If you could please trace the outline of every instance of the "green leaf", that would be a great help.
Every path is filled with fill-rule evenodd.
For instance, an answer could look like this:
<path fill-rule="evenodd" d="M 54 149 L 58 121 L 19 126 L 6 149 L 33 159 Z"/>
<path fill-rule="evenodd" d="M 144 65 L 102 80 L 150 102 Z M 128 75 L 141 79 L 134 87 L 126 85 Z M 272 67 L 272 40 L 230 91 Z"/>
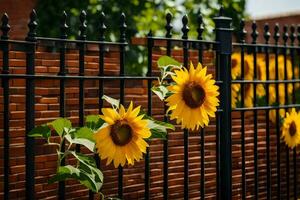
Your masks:
<path fill-rule="evenodd" d="M 81 138 L 89 140 L 92 142 L 95 142 L 93 135 L 94 135 L 92 130 L 90 128 L 86 127 L 82 127 L 80 128 L 75 132 L 74 136 L 77 138 Z"/>
<path fill-rule="evenodd" d="M 99 115 L 89 115 L 87 116 L 86 117 L 86 126 L 94 131 L 96 131 L 106 122 L 100 118 Z"/>
<path fill-rule="evenodd" d="M 158 138 L 163 139 L 165 139 L 167 134 L 167 130 L 169 129 L 171 130 L 175 130 L 175 126 L 169 123 L 156 120 L 150 116 L 147 115 L 146 112 L 141 110 L 139 114 L 140 115 L 144 115 L 143 119 L 146 119 L 148 122 L 148 127 L 149 127 L 151 132 L 151 136 L 148 139 Z"/>
<path fill-rule="evenodd" d="M 151 133 L 152 133 L 150 138 L 148 139 L 158 138 L 162 139 L 166 139 L 167 132 L 167 128 L 168 129 L 174 130 L 176 128 L 173 125 L 168 123 L 155 120 L 148 120 L 148 126 L 150 129 Z"/>
<path fill-rule="evenodd" d="M 147 126 L 151 129 L 158 128 L 160 128 L 169 129 L 174 131 L 175 129 L 174 125 L 169 123 L 156 120 L 154 120 L 153 118 L 151 119 L 152 123 Z"/>
<path fill-rule="evenodd" d="M 87 187 L 95 192 L 98 192 L 102 186 L 103 182 L 103 173 L 97 168 L 95 160 L 90 156 L 85 155 L 80 153 L 72 152 L 71 152 L 74 157 L 79 161 L 79 165 L 78 169 L 80 169 L 80 182 Z"/>
<path fill-rule="evenodd" d="M 72 144 L 79 144 L 84 146 L 90 150 L 92 152 L 94 152 L 95 143 L 92 141 L 88 139 L 82 138 L 72 138 L 71 134 L 67 134 L 65 135 L 66 141 L 67 139 L 69 143 Z"/>
<path fill-rule="evenodd" d="M 111 104 L 111 106 L 115 109 L 119 108 L 120 101 L 111 97 L 104 95 L 103 94 L 102 99 L 106 101 L 110 104 Z"/>
<path fill-rule="evenodd" d="M 103 182 L 103 175 L 101 171 L 95 167 L 94 166 L 90 166 L 83 162 L 79 161 L 79 164 L 78 168 L 76 168 L 70 165 L 64 166 L 60 166 L 56 175 L 49 179 L 48 183 L 53 183 L 57 181 L 62 181 L 67 179 L 70 178 L 78 180 L 79 182 L 94 192 L 99 192 L 102 186 Z"/>
<path fill-rule="evenodd" d="M 88 165 L 92 167 L 97 167 L 96 163 L 93 157 L 85 155 L 85 154 L 80 153 L 73 151 L 71 151 L 71 154 L 80 162 L 85 163 L 83 164 Z"/>
<path fill-rule="evenodd" d="M 48 181 L 49 184 L 53 183 L 57 181 L 62 181 L 68 179 L 66 178 L 70 178 L 79 179 L 80 175 L 80 170 L 70 165 L 65 165 L 67 166 L 60 166 L 58 169 L 57 174 L 50 178 Z"/>
<path fill-rule="evenodd" d="M 151 133 L 151 136 L 148 138 L 146 139 L 150 139 L 159 138 L 165 140 L 167 135 L 167 132 L 162 131 L 158 129 L 150 129 Z"/>
<path fill-rule="evenodd" d="M 59 136 L 62 136 L 65 129 L 66 127 L 66 129 L 70 129 L 72 126 L 71 121 L 65 118 L 59 118 L 55 120 L 47 124 L 47 125 L 51 125 L 55 130 Z"/>
<path fill-rule="evenodd" d="M 151 89 L 153 93 L 154 93 L 158 96 L 161 101 L 163 101 L 167 95 L 169 91 L 168 90 L 165 86 L 161 85 L 160 86 L 156 87 L 158 86 L 153 86 Z"/>
<path fill-rule="evenodd" d="M 80 177 L 79 182 L 83 185 L 87 187 L 89 189 L 96 193 L 99 191 L 102 185 L 102 183 L 101 182 L 97 182 L 94 180 L 94 176 L 91 174 L 90 174 L 83 170 L 80 170 Z"/>
<path fill-rule="evenodd" d="M 181 63 L 180 63 L 174 59 L 168 56 L 161 56 L 158 60 L 157 62 L 158 66 L 158 67 L 173 66 L 181 66 Z"/>
<path fill-rule="evenodd" d="M 51 136 L 51 129 L 45 124 L 38 126 L 31 130 L 28 134 L 29 137 L 43 137 L 47 139 Z"/>

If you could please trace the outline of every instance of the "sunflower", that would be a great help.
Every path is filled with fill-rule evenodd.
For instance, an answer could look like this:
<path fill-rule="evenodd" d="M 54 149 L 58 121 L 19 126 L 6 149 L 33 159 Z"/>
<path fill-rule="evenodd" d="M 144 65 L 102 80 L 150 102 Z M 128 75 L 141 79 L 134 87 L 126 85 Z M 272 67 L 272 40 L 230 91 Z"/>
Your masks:
<path fill-rule="evenodd" d="M 239 53 L 233 53 L 231 57 L 231 76 L 233 80 L 237 79 L 237 77 L 241 76 L 241 62 L 242 64 L 241 58 L 241 54 Z M 252 80 L 253 78 L 253 56 L 248 54 L 245 54 L 244 57 L 244 79 L 247 80 Z"/>
<path fill-rule="evenodd" d="M 299 76 L 299 68 L 297 67 L 295 67 L 294 71 L 295 69 L 295 78 L 296 80 Z M 300 87 L 300 83 L 296 83 L 295 85 L 295 89 L 299 89 Z"/>
<path fill-rule="evenodd" d="M 107 165 L 113 161 L 115 167 L 117 168 L 119 165 L 124 166 L 127 160 L 129 165 L 133 165 L 135 161 L 142 159 L 143 155 L 146 151 L 147 143 L 144 139 L 149 138 L 151 135 L 147 120 L 143 120 L 143 115 L 139 115 L 140 110 L 140 106 L 134 109 L 132 102 L 131 102 L 126 112 L 125 109 L 121 104 L 119 111 L 111 108 L 103 108 L 102 111 L 103 115 L 100 115 L 100 118 L 106 122 L 106 126 L 102 128 L 94 135 L 96 143 L 97 150 L 101 159 L 107 159 Z"/>
<path fill-rule="evenodd" d="M 266 80 L 266 69 L 264 65 L 264 58 L 262 56 L 258 56 L 257 63 L 257 79 L 260 80 Z M 257 92 L 257 96 L 261 97 L 265 96 L 265 89 L 263 84 L 257 84 L 256 87 Z"/>
<path fill-rule="evenodd" d="M 282 127 L 282 137 L 287 145 L 288 147 L 293 148 L 300 144 L 300 114 L 295 111 L 293 108 L 291 113 L 287 113 Z"/>
<path fill-rule="evenodd" d="M 276 112 L 276 110 L 273 109 L 269 111 L 269 118 L 272 123 L 276 124 L 276 115 L 277 117 Z M 280 118 L 284 118 L 285 116 L 285 109 L 279 109 L 279 121 L 280 119 Z"/>
<path fill-rule="evenodd" d="M 284 57 L 282 56 L 278 56 L 278 80 L 284 80 L 285 76 L 284 61 Z M 270 69 L 269 67 L 270 73 L 270 80 L 275 80 L 276 78 L 276 64 L 275 59 L 272 59 L 270 62 Z M 279 94 L 280 104 L 284 104 L 285 100 L 285 84 L 279 84 Z M 270 102 L 273 103 L 275 102 L 276 94 L 276 92 L 274 92 L 276 87 L 274 84 L 270 84 L 270 88 L 269 91 L 270 91 L 269 95 Z M 291 80 L 293 75 L 292 72 L 292 64 L 290 60 L 288 59 L 286 60 L 287 74 L 287 79 Z M 288 95 L 292 93 L 293 91 L 293 86 L 292 84 L 288 84 L 287 91 Z"/>
<path fill-rule="evenodd" d="M 232 84 L 231 87 L 231 95 L 232 93 L 231 98 L 231 104 L 232 108 L 236 108 L 236 106 L 239 96 L 240 84 Z"/>
<path fill-rule="evenodd" d="M 300 145 L 297 145 L 296 148 L 296 154 L 300 154 Z"/>
<path fill-rule="evenodd" d="M 245 55 L 244 60 L 244 79 L 247 80 L 253 80 L 254 72 L 254 65 L 253 56 L 251 55 Z"/>
<path fill-rule="evenodd" d="M 219 87 L 215 85 L 215 80 L 212 80 L 212 74 L 206 75 L 207 71 L 206 67 L 202 68 L 202 65 L 199 63 L 195 69 L 191 62 L 189 70 L 185 68 L 180 69 L 175 71 L 175 75 L 171 76 L 175 84 L 171 85 L 167 89 L 172 93 L 166 100 L 167 104 L 172 112 L 170 116 L 171 120 L 175 119 L 177 120 L 177 124 L 181 123 L 182 128 L 187 128 L 192 130 L 197 129 L 201 126 L 202 127 L 207 126 L 209 122 L 209 117 L 215 117 L 215 113 L 219 104 L 218 96 L 219 92 L 218 91 Z"/>
<path fill-rule="evenodd" d="M 284 62 L 284 56 L 280 55 L 282 56 L 278 56 L 278 76 L 279 80 L 284 80 L 285 75 Z M 276 61 L 275 56 L 273 60 L 272 58 L 270 61 L 269 69 L 270 73 L 270 78 L 271 80 L 275 80 L 276 74 Z M 288 79 L 292 79 L 293 72 L 292 69 L 292 64 L 291 60 L 287 58 L 286 61 L 287 73 L 287 77 Z"/>
<path fill-rule="evenodd" d="M 285 101 L 285 88 L 284 84 L 279 84 L 278 89 L 279 87 L 279 102 L 276 101 L 276 85 L 272 84 L 269 87 L 269 101 L 271 105 L 275 103 L 277 105 L 284 105 Z M 276 123 L 276 110 L 271 110 L 269 115 L 270 117 L 271 122 Z M 285 110 L 284 109 L 280 109 L 279 112 L 279 116 L 280 118 L 284 118 L 285 114 Z"/>
<path fill-rule="evenodd" d="M 244 91 L 245 91 L 244 94 L 244 103 L 245 107 L 253 107 L 253 101 L 254 95 L 253 84 L 245 84 Z"/>
<path fill-rule="evenodd" d="M 276 85 L 272 84 L 270 84 L 269 89 L 269 100 L 271 104 L 274 103 L 280 103 L 278 104 L 283 105 L 285 102 L 285 85 L 283 84 L 278 84 L 279 102 L 276 101 Z"/>
<path fill-rule="evenodd" d="M 241 75 L 241 54 L 239 53 L 233 53 L 231 57 L 231 75 L 233 80 L 234 80 Z"/>

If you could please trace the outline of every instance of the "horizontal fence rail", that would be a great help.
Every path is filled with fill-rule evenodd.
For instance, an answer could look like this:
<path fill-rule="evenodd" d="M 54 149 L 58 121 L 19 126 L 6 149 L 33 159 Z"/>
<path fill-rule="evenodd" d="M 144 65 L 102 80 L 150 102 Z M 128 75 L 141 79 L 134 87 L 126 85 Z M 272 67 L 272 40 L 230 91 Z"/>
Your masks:
<path fill-rule="evenodd" d="M 220 88 L 220 104 L 211 125 L 194 132 L 187 129 L 182 130 L 176 126 L 176 131 L 169 133 L 164 141 L 151 141 L 144 158 L 136 167 L 112 169 L 95 154 L 97 165 L 105 174 L 103 193 L 109 196 L 116 196 L 122 199 L 229 199 L 299 199 L 300 188 L 298 170 L 300 161 L 296 149 L 290 150 L 281 141 L 280 118 L 281 110 L 288 111 L 292 108 L 300 108 L 300 96 L 297 88 L 300 83 L 300 27 L 284 26 L 281 33 L 279 25 L 275 25 L 273 35 L 269 32 L 270 26 L 265 24 L 263 36 L 266 44 L 257 44 L 258 33 L 256 23 L 252 23 L 252 32 L 247 34 L 243 19 L 237 33 L 239 42 L 232 42 L 234 31 L 231 26 L 231 18 L 224 16 L 222 6 L 219 15 L 213 19 L 215 23 L 215 41 L 202 40 L 205 27 L 200 13 L 197 20 L 197 39 L 189 38 L 189 23 L 187 14 L 182 17 L 181 38 L 173 37 L 172 14 L 166 13 L 165 37 L 154 36 L 151 29 L 144 39 L 147 72 L 145 77 L 126 74 L 127 56 L 132 46 L 126 34 L 127 27 L 125 13 L 120 13 L 118 42 L 107 41 L 105 34 L 109 27 L 106 23 L 104 12 L 100 13 L 98 41 L 88 41 L 86 15 L 82 10 L 79 19 L 80 23 L 78 36 L 75 40 L 68 39 L 67 13 L 63 11 L 60 28 L 61 35 L 57 38 L 38 37 L 36 33 L 38 26 L 36 13 L 32 10 L 28 25 L 29 30 L 24 42 L 8 38 L 10 29 L 8 15 L 4 14 L 2 18 L 0 46 L 2 67 L 0 76 L 1 84 L 2 113 L 0 127 L 3 134 L 2 141 L 3 186 L 0 190 L 3 199 L 17 199 L 22 197 L 14 191 L 21 191 L 20 195 L 25 195 L 26 199 L 42 199 L 49 195 L 61 199 L 74 198 L 67 196 L 74 191 L 69 188 L 75 186 L 78 190 L 86 192 L 81 197 L 75 192 L 75 198 L 97 198 L 93 192 L 84 190 L 73 182 L 61 182 L 51 188 L 44 180 L 55 172 L 42 169 L 47 161 L 49 166 L 57 160 L 47 160 L 54 152 L 44 150 L 44 143 L 39 140 L 28 137 L 27 133 L 36 125 L 56 117 L 67 117 L 81 127 L 84 123 L 84 116 L 91 113 L 99 114 L 102 108 L 106 106 L 101 97 L 106 94 L 120 99 L 120 103 L 127 105 L 133 98 L 142 103 L 148 115 L 157 117 L 166 122 L 171 122 L 164 113 L 169 109 L 152 94 L 151 90 L 159 75 L 156 63 L 158 57 L 164 55 L 171 56 L 179 60 L 188 68 L 190 62 L 208 64 L 208 73 L 212 73 L 216 83 Z M 15 156 L 16 141 L 21 143 L 24 139 L 25 155 Z M 238 104 L 232 105 L 235 85 L 241 89 L 237 97 Z M 241 75 L 235 78 L 231 75 L 236 61 Z M 77 144 L 75 151 L 85 153 L 83 148 Z M 15 182 L 25 182 L 24 188 L 20 189 Z M 17 60 L 23 59 L 26 65 L 18 66 Z M 259 97 L 259 88 L 263 88 L 264 98 Z M 18 113 L 22 116 L 17 124 L 15 117 Z M 45 95 L 49 103 L 45 104 L 41 103 Z M 245 43 L 248 34 L 251 38 L 251 43 Z M 48 110 L 54 115 L 44 117 Z M 274 67 L 274 74 L 270 74 L 270 67 Z M 25 166 L 24 170 L 17 171 L 21 165 Z M 43 189 L 48 187 L 48 193 L 42 193 Z M 274 44 L 270 44 L 271 36 L 274 40 Z M 291 76 L 288 72 L 290 66 L 292 70 Z M 249 57 L 251 67 L 246 62 Z M 280 70 L 283 64 L 283 76 Z M 274 103 L 270 98 L 274 94 Z M 252 77 L 248 78 L 249 69 Z M 265 72 L 262 78 L 261 69 Z M 45 64 L 49 59 L 51 64 Z M 22 181 L 18 179 L 24 175 Z"/>

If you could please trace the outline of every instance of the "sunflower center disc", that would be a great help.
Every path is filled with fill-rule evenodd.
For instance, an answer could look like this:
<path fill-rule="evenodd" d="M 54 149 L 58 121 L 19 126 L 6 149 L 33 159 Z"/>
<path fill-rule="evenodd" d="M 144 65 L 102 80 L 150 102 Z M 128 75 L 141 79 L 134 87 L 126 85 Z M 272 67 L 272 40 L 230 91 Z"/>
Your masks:
<path fill-rule="evenodd" d="M 232 68 L 232 69 L 237 67 L 237 63 L 238 65 L 237 60 L 233 59 L 231 64 Z"/>
<path fill-rule="evenodd" d="M 251 85 L 250 84 L 246 84 L 245 87 L 245 91 L 249 91 L 251 89 Z"/>
<path fill-rule="evenodd" d="M 203 88 L 200 85 L 193 82 L 189 82 L 191 83 L 186 84 L 183 91 L 183 100 L 185 101 L 186 105 L 190 107 L 191 108 L 196 108 L 200 106 L 204 103 L 205 97 L 205 92 Z"/>
<path fill-rule="evenodd" d="M 292 122 L 291 122 L 289 130 L 290 136 L 293 137 L 296 133 L 296 125 L 294 121 Z"/>
<path fill-rule="evenodd" d="M 110 134 L 113 141 L 116 145 L 123 146 L 127 144 L 131 141 L 132 137 L 132 130 L 130 126 L 128 124 L 118 121 L 112 126 L 111 133 L 112 134 Z"/>
<path fill-rule="evenodd" d="M 245 62 L 244 65 L 244 74 L 248 74 L 250 72 L 250 68 L 248 62 Z"/>

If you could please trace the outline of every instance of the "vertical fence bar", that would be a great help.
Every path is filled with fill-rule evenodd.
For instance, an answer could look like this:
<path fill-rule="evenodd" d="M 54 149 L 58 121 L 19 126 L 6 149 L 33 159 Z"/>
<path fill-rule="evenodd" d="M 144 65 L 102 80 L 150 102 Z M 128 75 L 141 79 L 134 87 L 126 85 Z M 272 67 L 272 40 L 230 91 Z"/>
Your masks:
<path fill-rule="evenodd" d="M 284 25 L 283 29 L 283 33 L 282 40 L 283 38 L 285 48 L 283 49 L 284 63 L 284 80 L 286 80 L 288 79 L 287 58 L 287 41 L 289 36 L 288 33 L 288 26 L 286 25 Z M 287 194 L 286 199 L 288 200 L 290 195 L 289 188 L 290 183 L 289 176 L 290 172 L 289 165 L 290 160 L 289 159 L 289 148 L 290 147 L 286 146 L 286 196 Z M 288 92 L 288 88 L 289 84 L 285 83 L 284 84 L 284 104 L 287 105 L 288 105 L 289 101 Z M 287 109 L 286 110 L 287 112 Z"/>
<path fill-rule="evenodd" d="M 80 79 L 79 82 L 79 125 L 81 128 L 84 124 L 84 95 L 84 79 Z M 78 45 L 79 51 L 79 76 L 84 76 L 85 70 L 85 44 L 84 42 L 80 42 Z M 83 10 L 80 15 L 79 20 L 80 18 L 79 34 L 78 39 L 83 41 L 86 40 L 86 31 L 87 27 L 86 22 L 86 12 Z M 80 150 L 80 145 L 76 145 L 76 151 L 79 152 Z"/>
<path fill-rule="evenodd" d="M 219 58 L 220 74 L 222 82 L 223 82 L 220 88 L 220 95 L 222 98 L 221 105 L 222 111 L 220 117 L 220 129 L 222 130 L 222 134 L 220 134 L 220 187 L 221 192 L 220 197 L 223 200 L 230 200 L 232 197 L 232 163 L 231 140 L 231 63 L 232 41 L 232 32 L 231 23 L 232 19 L 227 17 L 223 16 L 223 7 L 221 7 L 220 12 L 218 17 L 213 18 L 216 25 L 215 32 L 216 30 L 216 41 L 219 42 L 218 50 L 219 52 Z"/>
<path fill-rule="evenodd" d="M 65 117 L 65 79 L 60 79 L 60 100 L 59 104 L 60 108 L 60 117 Z M 65 61 L 66 48 L 66 44 L 65 42 L 61 42 L 60 45 L 60 70 L 58 75 L 61 76 L 65 76 L 66 74 Z M 61 34 L 60 38 L 63 39 L 67 39 L 67 32 L 68 28 L 67 21 L 67 15 L 65 11 L 63 11 L 60 28 Z M 59 184 L 59 189 L 58 191 L 60 200 L 64 200 L 65 198 L 65 181 L 60 181 Z M 61 148 L 61 152 L 64 152 L 65 150 L 65 141 L 63 141 Z M 61 164 L 62 166 L 65 165 L 65 159 L 62 159 Z"/>
<path fill-rule="evenodd" d="M 219 200 L 220 198 L 220 193 L 221 195 L 220 188 L 221 188 L 220 185 L 220 136 L 221 132 L 220 127 L 220 113 L 218 112 L 216 112 L 216 200 Z M 216 51 L 216 59 L 215 66 L 216 78 L 219 82 L 220 81 L 219 64 L 218 54 Z"/>
<path fill-rule="evenodd" d="M 242 199 L 244 200 L 246 197 L 246 178 L 245 159 L 245 112 L 243 111 L 241 111 L 241 144 L 242 164 Z M 240 43 L 244 44 L 245 42 L 245 37 L 247 33 L 245 29 L 245 23 L 243 19 L 240 24 Z M 241 46 L 241 58 L 240 56 L 241 62 L 241 79 L 244 80 L 244 74 L 245 76 L 244 69 L 244 62 L 245 64 L 244 57 L 244 48 L 245 47 Z M 241 84 L 241 107 L 244 107 L 245 85 L 243 84 Z"/>
<path fill-rule="evenodd" d="M 221 188 L 220 183 L 220 136 L 221 132 L 220 127 L 220 113 L 218 112 L 216 112 L 216 144 L 215 142 L 216 148 L 216 200 L 219 200 L 220 198 L 221 191 L 220 188 Z M 217 74 L 216 75 L 216 80 L 220 81 L 219 70 L 219 61 L 218 56 L 219 58 L 217 51 L 216 54 L 215 70 Z"/>
<path fill-rule="evenodd" d="M 163 161 L 164 165 L 163 185 L 163 192 L 164 200 L 168 200 L 168 155 L 168 141 L 169 137 L 167 133 L 166 138 L 163 142 L 163 153 L 164 159 Z M 171 38 L 172 36 L 172 35 L 171 31 L 173 27 L 171 23 L 172 18 L 172 14 L 171 13 L 167 13 L 166 16 L 166 23 L 165 30 L 166 28 L 166 33 L 165 37 L 167 38 Z M 167 40 L 167 56 L 171 56 L 171 41 L 169 40 Z M 167 109 L 167 105 L 165 103 L 164 105 L 164 113 L 166 113 Z M 166 122 L 168 121 L 168 117 L 165 115 L 164 116 L 164 122 Z"/>
<path fill-rule="evenodd" d="M 189 156 L 188 143 L 189 145 L 188 136 L 189 132 L 188 129 L 184 129 L 184 199 L 187 200 L 189 199 Z M 183 28 L 181 29 L 183 34 L 182 36 L 183 42 L 183 63 L 184 67 L 188 68 L 188 56 L 189 58 L 188 51 L 188 36 L 189 28 L 187 24 L 188 24 L 188 19 L 187 15 L 184 15 L 182 19 Z"/>
<path fill-rule="evenodd" d="M 3 94 L 3 103 L 4 107 L 3 114 L 3 129 L 4 147 L 3 145 L 4 151 L 3 155 L 4 161 L 4 183 L 3 185 L 4 199 L 7 200 L 9 199 L 9 159 L 10 155 L 9 146 L 10 141 L 9 134 L 9 79 L 7 78 L 3 78 L 2 80 Z M 4 13 L 1 20 L 2 23 L 1 28 L 2 33 L 1 38 L 1 47 L 3 55 L 2 59 L 3 61 L 2 75 L 9 74 L 9 43 L 4 41 L 9 39 L 9 37 L 8 33 L 10 30 L 10 26 L 8 23 L 9 19 L 7 14 L 5 13 Z"/>
<path fill-rule="evenodd" d="M 293 170 L 294 174 L 293 181 L 293 193 L 294 199 L 298 199 L 297 198 L 295 194 L 296 194 L 296 189 L 297 185 L 296 184 L 296 180 L 297 174 L 295 174 L 296 168 L 296 161 L 297 155 L 296 148 L 294 148 L 293 151 Z M 296 79 L 295 74 L 295 53 L 293 47 L 292 49 L 291 47 L 290 52 L 292 67 L 292 78 L 293 80 Z M 291 46 L 294 46 L 294 42 L 296 37 L 295 30 L 295 26 L 292 24 L 290 28 L 290 33 L 289 37 Z M 292 97 L 292 104 L 295 104 L 296 102 L 296 86 L 293 82 L 292 87 L 293 92 Z"/>
<path fill-rule="evenodd" d="M 280 199 L 281 199 L 281 182 L 280 159 L 280 126 L 279 121 L 280 123 L 279 114 L 279 109 L 277 106 L 276 111 L 276 132 L 277 136 L 276 140 L 277 150 L 277 190 L 277 198 Z M 277 80 L 279 79 L 278 68 L 278 47 L 275 48 L 275 80 Z M 274 30 L 274 38 L 276 47 L 278 44 L 278 41 L 280 37 L 279 29 L 279 25 L 277 24 L 276 23 Z M 279 102 L 279 85 L 277 81 L 275 85 L 276 86 L 275 90 L 276 96 L 276 102 Z"/>
<path fill-rule="evenodd" d="M 29 131 L 33 129 L 35 125 L 35 83 L 34 79 L 26 79 L 26 117 L 25 122 L 26 120 L 26 129 L 25 127 L 26 136 L 25 140 L 26 144 L 25 148 L 26 160 L 25 159 L 26 167 L 26 199 L 29 200 L 34 199 L 35 190 L 34 186 L 35 182 L 35 166 L 34 162 L 35 158 L 35 143 L 34 138 L 28 136 Z M 36 13 L 34 9 L 30 15 L 30 21 L 28 25 L 29 31 L 25 41 L 33 42 L 27 46 L 28 48 L 26 51 L 26 75 L 35 75 L 35 55 L 36 29 L 37 25 L 36 18 Z"/>
<path fill-rule="evenodd" d="M 254 116 L 254 159 L 254 185 L 255 199 L 257 200 L 258 198 L 258 163 L 257 165 L 258 159 L 258 155 L 257 150 L 258 144 L 257 146 L 258 141 L 257 137 L 257 111 L 255 108 L 253 112 Z M 253 48 L 253 69 L 254 75 L 253 79 L 256 80 L 257 78 L 257 48 L 255 45 Z M 256 44 L 256 40 L 258 36 L 257 27 L 255 20 L 252 25 L 252 35 L 251 33 L 252 39 L 252 44 Z M 256 83 L 253 83 L 253 106 L 256 107 L 257 100 L 256 89 Z"/>
<path fill-rule="evenodd" d="M 298 170 L 297 160 L 296 149 L 294 149 L 294 198 L 296 199 L 298 198 L 298 194 L 299 194 L 297 189 L 298 185 L 298 179 L 297 177 L 298 173 L 296 172 L 298 172 L 297 168 Z M 296 34 L 298 43 L 297 47 L 298 46 L 299 48 L 300 44 L 300 26 L 298 23 L 297 28 L 297 36 Z M 299 73 L 297 79 L 300 79 L 300 63 L 297 64 L 299 65 L 297 65 Z M 298 57 L 300 55 L 300 51 L 298 48 L 296 52 L 297 54 Z M 297 101 L 300 100 L 300 99 L 297 99 Z M 300 84 L 299 82 L 298 84 Z"/>
<path fill-rule="evenodd" d="M 220 200 L 221 193 L 220 178 L 220 139 L 221 131 L 220 126 L 221 128 L 220 121 L 220 112 L 216 112 L 216 200 Z M 220 53 L 218 50 L 219 46 L 218 46 L 219 44 L 215 45 L 214 44 L 215 56 L 215 65 L 216 79 L 217 81 L 221 81 L 220 68 Z M 219 107 L 220 109 L 220 106 Z"/>
<path fill-rule="evenodd" d="M 99 41 L 101 41 L 101 42 L 105 40 L 105 36 L 106 26 L 104 22 L 105 22 L 105 16 L 104 12 L 102 12 L 100 13 L 99 26 Z M 99 61 L 99 67 L 98 76 L 103 76 L 104 74 L 104 49 L 105 45 L 103 44 L 99 44 L 99 57 L 98 55 Z M 100 115 L 101 111 L 102 107 L 103 109 L 103 101 L 102 97 L 104 94 L 104 83 L 103 79 L 99 79 L 98 83 L 99 99 L 99 107 L 98 111 Z M 100 168 L 100 159 L 98 154 L 96 153 L 94 156 L 97 166 L 98 167 Z"/>
<path fill-rule="evenodd" d="M 104 22 L 105 22 L 105 16 L 104 12 L 102 12 L 100 13 L 99 37 L 99 41 L 105 41 L 105 35 L 104 35 L 107 28 Z M 103 76 L 104 74 L 104 44 L 99 44 L 99 71 L 98 76 Z M 103 79 L 100 79 L 99 82 L 99 89 L 98 87 L 99 93 L 99 113 L 101 113 L 101 109 L 103 108 L 103 102 L 102 97 L 104 94 L 104 83 Z"/>
<path fill-rule="evenodd" d="M 200 175 L 201 173 L 200 187 L 201 199 L 204 199 L 205 197 L 205 145 L 204 147 L 205 141 L 205 129 L 203 128 L 202 127 L 200 133 L 201 141 L 200 139 L 201 150 L 200 154 L 201 158 L 201 168 Z M 197 31 L 198 35 L 197 38 L 198 40 L 202 40 L 202 34 L 204 30 L 203 22 L 203 18 L 200 12 L 200 10 L 197 18 L 198 26 Z M 198 62 L 202 63 L 202 43 L 200 42 L 197 44 L 199 45 L 198 50 Z"/>
<path fill-rule="evenodd" d="M 265 111 L 266 119 L 266 160 L 267 174 L 267 178 L 266 182 L 267 186 L 267 200 L 270 200 L 271 198 L 271 175 L 270 156 L 270 127 L 269 120 L 270 122 L 269 115 L 269 110 L 267 110 Z M 265 56 L 266 74 L 266 80 L 269 80 L 269 49 L 266 45 L 265 50 Z M 264 34 L 265 44 L 268 45 L 269 43 L 270 34 L 269 29 L 269 25 L 266 23 L 264 27 Z M 269 97 L 269 84 L 266 84 L 266 104 L 268 105 L 270 104 Z"/>
<path fill-rule="evenodd" d="M 145 164 L 145 199 L 150 199 L 150 192 L 149 194 L 150 186 L 150 156 L 149 147 L 147 147 L 146 157 Z M 151 77 L 152 75 L 152 51 L 153 45 L 152 33 L 151 29 L 147 36 L 147 37 L 148 58 L 147 75 L 147 76 Z M 152 85 L 152 81 L 150 78 L 147 83 L 147 88 L 148 96 L 147 94 L 148 100 L 148 105 L 147 112 L 148 116 L 151 116 L 152 114 L 152 90 L 151 92 Z"/>
<path fill-rule="evenodd" d="M 294 50 L 296 49 L 292 48 L 291 47 L 290 52 L 292 67 L 292 79 L 295 79 L 295 55 Z M 290 45 L 293 46 L 294 46 L 294 42 L 296 37 L 295 31 L 295 27 L 293 23 L 290 27 L 290 35 L 289 33 Z M 292 91 L 292 103 L 295 104 L 296 102 L 296 92 L 295 83 L 293 83 L 292 86 L 293 86 L 292 89 L 293 93 Z"/>
<path fill-rule="evenodd" d="M 125 22 L 125 18 L 126 18 L 124 13 L 122 13 L 120 19 L 120 27 L 119 25 L 120 33 L 120 37 L 119 41 L 124 44 L 120 44 L 119 49 L 120 47 L 120 72 L 119 76 L 124 76 L 125 74 L 125 66 L 124 68 L 125 62 L 125 54 L 126 36 L 126 30 L 127 26 Z M 122 199 L 123 197 L 123 168 L 120 166 L 119 165 L 118 172 L 119 172 L 118 177 L 118 197 Z M 120 103 L 123 104 L 124 104 L 125 97 L 124 96 L 125 85 L 125 81 L 126 80 L 122 79 L 120 81 Z"/>

